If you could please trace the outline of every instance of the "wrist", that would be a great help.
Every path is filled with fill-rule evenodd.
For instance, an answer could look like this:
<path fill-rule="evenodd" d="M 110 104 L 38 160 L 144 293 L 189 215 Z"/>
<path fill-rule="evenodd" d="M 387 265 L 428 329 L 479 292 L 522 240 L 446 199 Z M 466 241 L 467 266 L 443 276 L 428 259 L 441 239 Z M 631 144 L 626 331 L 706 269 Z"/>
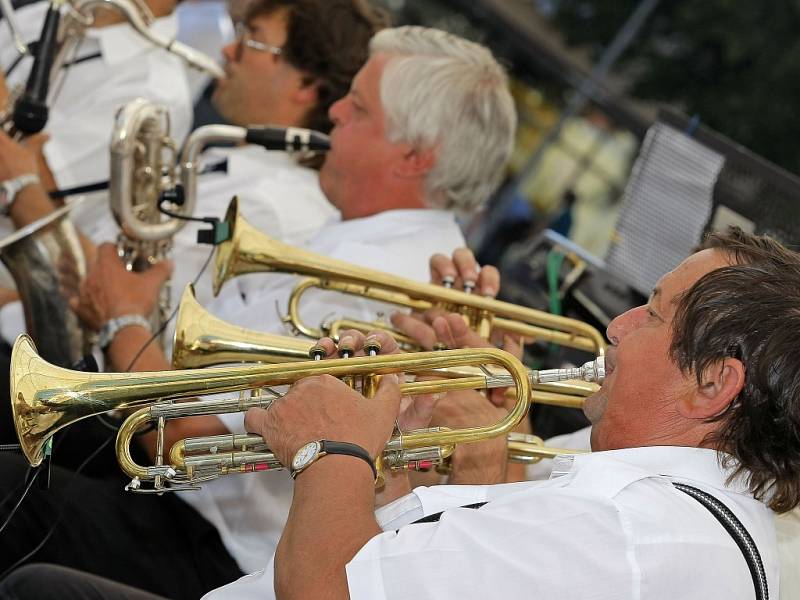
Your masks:
<path fill-rule="evenodd" d="M 27 172 L 19 174 L 0 182 L 0 215 L 8 216 L 16 199 L 21 191 L 30 186 L 40 184 L 40 180 L 38 176 L 35 172 Z"/>
<path fill-rule="evenodd" d="M 362 447 L 353 443 L 328 440 L 319 440 L 305 444 L 295 452 L 291 462 L 291 476 L 295 478 L 309 468 L 326 458 L 344 456 L 355 461 L 361 462 L 364 466 L 369 468 L 374 482 L 378 478 L 374 458 Z"/>
<path fill-rule="evenodd" d="M 145 317 L 139 314 L 125 314 L 108 319 L 102 326 L 99 331 L 98 344 L 103 351 L 107 351 L 117 334 L 123 330 L 132 327 L 138 327 L 146 330 L 148 334 L 152 333 L 150 323 Z"/>

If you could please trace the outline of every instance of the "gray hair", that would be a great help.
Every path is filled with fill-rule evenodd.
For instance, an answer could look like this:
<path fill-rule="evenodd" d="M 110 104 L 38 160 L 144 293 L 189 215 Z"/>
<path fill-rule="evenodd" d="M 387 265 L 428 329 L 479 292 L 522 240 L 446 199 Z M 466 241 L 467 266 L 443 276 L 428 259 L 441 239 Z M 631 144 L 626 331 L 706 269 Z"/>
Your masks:
<path fill-rule="evenodd" d="M 382 29 L 370 41 L 370 54 L 384 53 L 394 55 L 385 66 L 381 82 L 381 100 L 386 116 L 389 141 L 402 141 L 420 148 L 436 148 L 437 160 L 426 181 L 426 199 L 431 207 L 450 208 L 466 213 L 477 209 L 499 185 L 513 147 L 517 119 L 514 103 L 509 91 L 506 73 L 487 48 L 443 31 L 415 26 Z"/>

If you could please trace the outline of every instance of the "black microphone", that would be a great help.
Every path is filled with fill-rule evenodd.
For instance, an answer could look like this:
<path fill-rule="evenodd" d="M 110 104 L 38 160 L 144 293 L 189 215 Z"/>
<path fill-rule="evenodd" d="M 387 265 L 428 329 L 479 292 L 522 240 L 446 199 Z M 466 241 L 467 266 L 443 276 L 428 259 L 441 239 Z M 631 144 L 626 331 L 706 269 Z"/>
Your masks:
<path fill-rule="evenodd" d="M 57 49 L 57 36 L 59 27 L 60 15 L 58 4 L 51 2 L 45 19 L 37 46 L 33 64 L 27 81 L 25 91 L 15 105 L 12 118 L 15 129 L 26 136 L 38 133 L 45 127 L 48 119 L 48 108 L 46 104 L 52 67 Z"/>
<path fill-rule="evenodd" d="M 245 142 L 259 145 L 269 150 L 279 150 L 289 152 L 324 152 L 330 149 L 330 137 L 314 130 L 292 127 L 285 128 L 273 127 L 249 127 L 246 132 Z"/>

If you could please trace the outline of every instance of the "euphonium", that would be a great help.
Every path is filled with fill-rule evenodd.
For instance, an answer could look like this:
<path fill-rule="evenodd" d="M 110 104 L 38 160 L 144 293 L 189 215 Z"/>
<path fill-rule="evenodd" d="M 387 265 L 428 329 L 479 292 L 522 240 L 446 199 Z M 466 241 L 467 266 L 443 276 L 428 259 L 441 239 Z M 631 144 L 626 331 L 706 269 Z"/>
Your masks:
<path fill-rule="evenodd" d="M 77 294 L 77 288 L 85 274 L 86 267 L 82 246 L 67 213 L 78 204 L 72 203 L 15 232 L 0 242 L 0 258 L 13 277 L 24 309 L 26 328 L 29 334 L 42 349 L 42 355 L 49 361 L 61 366 L 74 366 L 91 350 L 92 335 L 68 305 L 68 297 Z"/>
<path fill-rule="evenodd" d="M 180 217 L 191 216 L 194 204 L 193 198 L 179 205 L 168 207 L 174 216 L 166 216 L 161 210 L 162 193 L 176 188 L 175 157 L 177 151 L 176 144 L 169 136 L 169 116 L 167 108 L 138 97 L 120 108 L 116 116 L 110 146 L 110 165 L 109 198 L 111 211 L 121 230 L 117 240 L 117 250 L 128 271 L 144 271 L 154 263 L 166 258 L 172 245 L 172 238 L 187 222 Z M 168 282 L 161 289 L 156 310 L 150 317 L 152 331 L 159 331 L 169 317 L 171 296 Z"/>
<path fill-rule="evenodd" d="M 227 323 L 207 312 L 195 299 L 193 286 L 189 285 L 184 291 L 179 305 L 175 325 L 172 362 L 174 368 L 194 368 L 242 362 L 278 363 L 308 359 L 316 343 L 313 341 L 255 331 Z M 604 362 L 601 356 L 593 362 L 591 368 L 585 366 L 583 373 L 575 370 L 575 378 L 567 379 L 562 373 L 554 380 L 544 381 L 532 378 L 531 384 L 536 402 L 578 408 L 582 407 L 584 398 L 596 392 L 604 376 Z M 480 369 L 466 368 L 436 371 L 436 375 L 443 377 L 458 377 L 476 375 L 486 372 L 486 366 Z"/>
<path fill-rule="evenodd" d="M 241 274 L 273 271 L 313 277 L 300 283 L 290 297 L 287 321 L 291 321 L 299 332 L 313 338 L 336 334 L 335 330 L 325 331 L 304 325 L 299 317 L 299 295 L 311 286 L 395 304 L 420 311 L 439 306 L 450 312 L 460 312 L 471 326 L 485 338 L 493 328 L 544 342 L 550 342 L 599 355 L 604 353 L 605 343 L 601 333 L 589 325 L 580 321 L 436 285 L 421 283 L 326 257 L 281 243 L 256 230 L 239 214 L 237 198 L 230 203 L 226 216 L 226 223 L 229 230 L 228 239 L 217 247 L 213 284 L 215 295 L 227 280 Z M 358 322 L 347 321 L 345 326 L 352 327 Z"/>

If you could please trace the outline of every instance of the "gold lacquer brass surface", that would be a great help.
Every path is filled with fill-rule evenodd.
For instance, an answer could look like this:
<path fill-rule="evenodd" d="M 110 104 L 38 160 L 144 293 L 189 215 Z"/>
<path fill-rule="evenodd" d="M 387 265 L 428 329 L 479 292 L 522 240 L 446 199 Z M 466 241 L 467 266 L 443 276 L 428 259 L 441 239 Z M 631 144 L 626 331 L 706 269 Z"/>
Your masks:
<path fill-rule="evenodd" d="M 238 213 L 238 201 L 234 197 L 225 216 L 231 237 L 217 247 L 213 284 L 215 295 L 228 279 L 242 274 L 273 271 L 300 275 L 314 278 L 300 284 L 301 292 L 313 286 L 393 303 L 400 306 L 421 310 L 437 306 L 453 312 L 460 312 L 470 324 L 485 333 L 493 326 L 508 332 L 539 340 L 576 348 L 599 355 L 604 354 L 605 344 L 603 336 L 597 329 L 580 321 L 456 290 L 403 278 L 333 259 L 281 243 L 256 230 Z M 304 324 L 299 317 L 299 295 L 294 292 L 289 302 L 290 316 L 297 330 L 311 337 L 321 337 L 325 332 Z"/>
<path fill-rule="evenodd" d="M 221 364 L 241 362 L 261 362 L 272 363 L 296 361 L 307 359 L 314 342 L 255 331 L 227 323 L 206 311 L 196 300 L 193 286 L 189 285 L 184 291 L 179 307 L 176 322 L 172 361 L 173 368 L 198 368 Z"/>

